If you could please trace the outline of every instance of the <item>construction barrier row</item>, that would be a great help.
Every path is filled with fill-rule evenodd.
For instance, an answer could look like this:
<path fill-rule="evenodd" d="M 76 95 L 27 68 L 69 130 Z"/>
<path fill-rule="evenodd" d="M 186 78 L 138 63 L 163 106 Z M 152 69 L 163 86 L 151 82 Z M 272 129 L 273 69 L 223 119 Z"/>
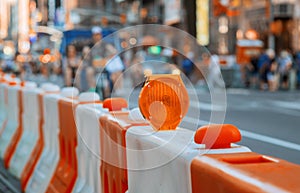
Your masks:
<path fill-rule="evenodd" d="M 272 192 L 300 192 L 300 166 L 286 161 L 252 152 L 249 148 L 235 144 L 242 139 L 239 131 L 234 125 L 209 125 L 201 127 L 196 132 L 183 128 L 174 128 L 175 117 L 170 118 L 173 122 L 169 130 L 165 122 L 160 124 L 160 116 L 165 116 L 157 110 L 162 108 L 157 103 L 154 107 L 146 106 L 152 113 L 145 117 L 145 108 L 141 109 L 137 108 L 128 110 L 127 102 L 120 98 L 113 98 L 100 101 L 98 95 L 94 93 L 79 93 L 76 88 L 65 88 L 61 89 L 55 85 L 46 83 L 38 87 L 34 82 L 21 82 L 17 78 L 1 73 L 0 78 L 0 153 L 2 164 L 8 173 L 17 179 L 23 192 L 30 193 L 124 193 L 151 193 L 155 192 L 172 193 L 193 193 Z M 151 94 L 149 89 L 144 97 L 148 100 L 160 101 L 157 93 Z M 175 101 L 164 94 L 163 101 L 170 104 Z M 175 91 L 179 98 L 185 98 L 185 93 Z M 173 112 L 172 116 L 177 116 L 182 120 L 183 113 L 177 114 Z M 150 121 L 155 118 L 155 125 Z M 152 89 L 156 84 L 150 84 Z M 164 85 L 166 91 L 170 88 Z"/>

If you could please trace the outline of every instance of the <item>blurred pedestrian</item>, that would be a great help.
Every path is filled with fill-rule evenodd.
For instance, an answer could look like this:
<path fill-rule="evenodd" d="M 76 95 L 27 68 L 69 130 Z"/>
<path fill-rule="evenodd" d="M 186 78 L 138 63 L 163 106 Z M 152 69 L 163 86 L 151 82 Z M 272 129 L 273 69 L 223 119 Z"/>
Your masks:
<path fill-rule="evenodd" d="M 245 82 L 247 88 L 248 87 L 256 88 L 258 81 L 258 77 L 259 71 L 258 66 L 259 54 L 256 54 L 252 56 L 250 60 L 250 63 L 246 65 L 247 74 L 246 83 Z"/>
<path fill-rule="evenodd" d="M 259 71 L 260 89 L 262 90 L 266 90 L 268 87 L 268 74 L 270 67 L 272 63 L 275 59 L 275 53 L 273 49 L 267 49 L 266 51 L 259 56 L 258 63 L 257 62 Z"/>
<path fill-rule="evenodd" d="M 93 68 L 91 65 L 91 60 L 90 47 L 88 46 L 84 46 L 82 50 L 81 55 L 82 62 L 80 66 L 80 70 L 81 74 L 80 75 L 80 81 L 81 91 L 89 91 L 87 90 L 91 87 L 90 86 L 94 80 L 94 76 L 89 76 L 88 70 Z"/>
<path fill-rule="evenodd" d="M 116 55 L 109 61 L 108 62 L 106 66 L 106 70 L 108 74 L 109 82 L 110 92 L 114 92 L 116 94 L 120 93 L 121 90 L 123 86 L 123 78 L 122 73 L 125 68 L 125 67 L 121 59 L 118 55 Z"/>
<path fill-rule="evenodd" d="M 297 51 L 295 55 L 294 61 L 296 72 L 297 70 L 297 88 L 300 89 L 300 51 Z"/>
<path fill-rule="evenodd" d="M 278 62 L 277 64 L 276 60 L 271 60 L 270 68 L 269 69 L 267 75 L 269 91 L 273 92 L 277 90 L 279 86 L 279 79 L 278 66 Z"/>
<path fill-rule="evenodd" d="M 89 84 L 90 90 L 96 90 L 100 95 L 102 99 L 109 97 L 112 90 L 111 85 L 111 81 L 112 81 L 111 77 L 114 73 L 110 73 L 106 70 L 106 66 L 107 62 L 111 60 L 111 58 L 115 56 L 117 52 L 116 48 L 111 44 L 106 42 L 102 41 L 102 28 L 98 27 L 99 26 L 94 26 L 92 29 L 93 39 L 92 50 L 91 48 L 90 57 L 91 65 L 87 70 L 87 76 L 90 77 L 94 77 L 94 79 L 89 81 Z"/>
<path fill-rule="evenodd" d="M 289 79 L 290 71 L 292 67 L 292 58 L 290 54 L 285 50 L 282 50 L 278 59 L 279 70 L 280 76 L 281 88 L 286 90 L 287 89 L 289 88 Z"/>
<path fill-rule="evenodd" d="M 67 46 L 67 53 L 66 57 L 63 61 L 63 66 L 65 78 L 65 85 L 68 86 L 75 86 L 80 88 L 79 81 L 80 81 L 79 77 L 76 77 L 77 71 L 81 61 L 81 59 L 77 54 L 76 47 L 73 45 L 71 44 Z"/>
<path fill-rule="evenodd" d="M 216 57 L 212 57 L 209 53 L 204 53 L 200 56 L 202 56 L 202 61 L 196 65 L 201 74 L 199 78 L 201 78 L 201 75 L 204 79 L 204 80 L 209 88 L 210 89 L 219 88 L 224 87 L 224 81 L 223 81 L 221 73 L 220 68 L 218 65 L 218 61 L 215 60 L 217 60 Z M 200 83 L 201 85 L 201 81 L 200 79 Z M 196 68 L 195 71 L 197 71 Z"/>
<path fill-rule="evenodd" d="M 64 82 L 62 62 L 61 53 L 60 55 L 59 51 L 56 51 L 53 56 L 54 59 L 51 66 L 51 72 L 49 77 L 49 81 L 61 87 L 65 86 L 64 85 Z"/>
<path fill-rule="evenodd" d="M 194 63 L 192 61 L 194 57 L 194 53 L 192 52 L 188 52 L 186 56 L 182 61 L 181 63 L 181 67 L 185 75 L 190 79 L 191 76 L 194 69 Z"/>

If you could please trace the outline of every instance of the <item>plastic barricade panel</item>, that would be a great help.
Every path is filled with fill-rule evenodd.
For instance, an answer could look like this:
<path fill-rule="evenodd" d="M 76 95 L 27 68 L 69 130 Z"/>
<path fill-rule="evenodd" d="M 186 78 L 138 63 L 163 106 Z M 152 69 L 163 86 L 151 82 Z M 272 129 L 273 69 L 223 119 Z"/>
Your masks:
<path fill-rule="evenodd" d="M 78 130 L 78 145 L 76 150 L 78 159 L 78 178 L 73 192 L 79 193 L 83 193 L 87 192 L 92 193 L 102 193 L 101 187 L 100 168 L 100 143 L 99 139 L 100 135 L 100 129 L 99 119 L 100 117 L 108 114 L 108 111 L 102 107 L 102 104 L 85 104 L 83 105 L 79 105 L 76 109 L 76 123 Z"/>
<path fill-rule="evenodd" d="M 7 105 L 7 122 L 5 127 L 0 138 L 0 155 L 4 162 L 4 167 L 8 168 L 10 160 L 14 152 L 22 134 L 22 110 L 23 112 L 22 97 L 21 88 L 18 86 L 9 86 L 7 92 L 8 97 L 7 100 L 8 104 Z"/>
<path fill-rule="evenodd" d="M 141 192 L 145 193 L 164 192 L 182 193 L 183 192 L 187 193 L 191 192 L 191 188 L 189 179 L 190 174 L 189 170 L 190 162 L 195 156 L 199 154 L 198 145 L 192 143 L 193 136 L 193 132 L 185 129 L 178 129 L 174 131 L 166 131 L 154 132 L 153 127 L 147 126 L 149 127 L 133 127 L 129 129 L 126 136 L 128 167 L 129 188 L 128 192 Z"/>
<path fill-rule="evenodd" d="M 36 143 L 30 156 L 30 160 L 28 161 L 27 162 L 22 172 L 21 177 L 21 185 L 22 191 L 25 191 L 26 186 L 29 180 L 32 175 L 36 165 L 42 153 L 44 146 L 44 136 L 43 134 L 44 116 L 43 110 L 44 106 L 44 96 L 55 93 L 58 93 L 60 89 L 57 85 L 51 85 L 49 86 L 43 86 L 41 87 L 43 91 L 42 93 L 38 93 L 38 99 L 37 101 L 38 105 L 39 119 L 37 120 L 39 125 L 38 127 L 38 131 L 32 131 L 36 133 L 37 133 L 38 137 L 37 143 Z"/>
<path fill-rule="evenodd" d="M 107 117 L 100 117 L 100 142 L 101 164 L 100 169 L 102 184 L 102 192 L 107 193 L 123 193 L 127 191 L 128 187 L 127 167 L 126 146 L 126 142 L 125 135 L 129 127 L 136 125 L 148 125 L 147 123 L 143 122 L 138 123 L 129 119 L 128 118 L 128 112 L 111 112 L 111 115 Z"/>
<path fill-rule="evenodd" d="M 59 125 L 60 130 L 59 137 L 60 156 L 58 164 L 55 170 L 54 174 L 46 191 L 48 193 L 54 193 L 58 192 L 63 193 L 68 193 L 72 192 L 77 176 L 77 160 L 76 155 L 77 137 L 77 133 L 75 121 L 74 116 L 75 112 L 74 111 L 77 104 L 77 101 L 70 99 L 61 99 L 58 103 Z"/>
<path fill-rule="evenodd" d="M 36 193 L 45 192 L 48 185 L 51 179 L 58 164 L 59 158 L 59 143 L 58 139 L 59 129 L 58 103 L 58 102 L 61 97 L 59 94 L 44 95 L 43 109 L 44 121 L 43 127 L 44 147 L 41 157 L 36 165 L 35 169 L 26 187 L 26 192 L 31 193 Z"/>
<path fill-rule="evenodd" d="M 39 94 L 38 97 L 38 104 L 40 117 L 38 121 L 39 126 L 38 127 L 38 131 L 35 132 L 38 134 L 38 139 L 30 156 L 30 158 L 27 162 L 22 172 L 21 177 L 21 185 L 22 191 L 25 191 L 26 186 L 30 178 L 33 173 L 35 167 L 42 153 L 42 151 L 44 147 L 43 127 L 44 122 L 43 105 L 43 94 Z"/>
<path fill-rule="evenodd" d="M 232 144 L 231 148 L 214 150 L 205 149 L 205 145 L 194 143 L 194 133 L 193 131 L 181 128 L 171 131 L 162 131 L 156 132 L 152 127 L 148 126 L 149 127 L 131 127 L 128 131 L 126 135 L 128 170 L 129 193 L 134 192 L 152 193 L 153 192 L 165 192 L 192 193 L 190 165 L 193 159 L 200 154 L 204 154 L 224 152 L 228 153 L 237 152 L 246 152 L 250 151 L 248 148 Z"/>
<path fill-rule="evenodd" d="M 15 152 L 12 156 L 10 163 L 9 170 L 14 176 L 20 179 L 23 171 L 27 162 L 31 160 L 32 161 L 36 160 L 30 156 L 34 150 L 35 144 L 38 143 L 39 135 L 39 130 L 41 115 L 39 111 L 39 95 L 42 91 L 39 89 L 30 90 L 32 89 L 24 89 L 22 93 L 23 95 L 23 112 L 22 116 L 23 124 L 23 131 Z"/>
<path fill-rule="evenodd" d="M 224 193 L 234 193 L 243 192 L 247 193 L 264 192 L 299 192 L 300 166 L 278 159 L 262 155 L 252 152 L 247 153 L 231 154 L 216 154 L 200 156 L 193 160 L 191 166 L 191 174 L 193 193 L 205 192 Z"/>

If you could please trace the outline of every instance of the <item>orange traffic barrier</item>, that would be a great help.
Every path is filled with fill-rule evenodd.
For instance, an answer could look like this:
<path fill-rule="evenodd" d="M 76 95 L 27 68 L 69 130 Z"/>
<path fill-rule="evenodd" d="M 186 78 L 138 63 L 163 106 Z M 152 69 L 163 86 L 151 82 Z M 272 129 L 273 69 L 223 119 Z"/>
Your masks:
<path fill-rule="evenodd" d="M 180 94 L 178 84 L 177 77 L 162 79 L 158 76 L 147 82 L 148 88 L 144 88 L 139 101 L 141 110 L 135 109 L 130 111 L 124 110 L 128 105 L 124 99 L 117 98 L 105 100 L 102 105 L 95 96 L 91 101 L 91 93 L 82 94 L 78 99 L 75 97 L 78 93 L 66 96 L 55 96 L 47 98 L 46 94 L 39 93 L 37 98 L 38 110 L 32 108 L 32 115 L 39 111 L 42 115 L 36 119 L 39 128 L 34 131 L 38 139 L 33 151 L 29 152 L 31 160 L 27 162 L 21 174 L 21 180 L 22 190 L 31 193 L 45 192 L 49 193 L 94 192 L 114 193 L 137 192 L 149 193 L 158 192 L 181 192 L 188 193 L 209 192 L 220 193 L 243 192 L 299 192 L 300 166 L 286 161 L 252 152 L 246 147 L 233 144 L 241 140 L 241 135 L 237 127 L 229 124 L 218 125 L 214 124 L 201 127 L 196 132 L 177 127 L 187 110 L 184 106 L 185 91 Z M 21 116 L 22 112 L 28 112 L 30 104 L 25 104 L 25 97 L 29 98 L 16 82 L 10 82 L 7 86 L 7 103 L 0 103 L 0 108 L 7 110 L 7 124 L 0 138 L 0 154 L 5 156 L 8 167 L 12 165 L 12 161 L 7 160 L 8 149 L 13 156 L 17 151 L 12 150 L 11 143 L 19 145 L 15 136 L 24 134 L 26 129 L 23 123 L 27 117 Z M 101 161 L 91 157 L 91 152 L 87 151 L 87 145 L 93 153 L 100 154 Z M 162 87 L 171 95 L 171 99 L 163 93 L 152 93 L 160 90 Z M 57 154 L 51 159 L 39 159 L 42 151 L 44 158 L 51 154 Z M 44 145 L 49 147 L 47 151 L 42 150 Z M 51 125 L 46 130 L 44 122 Z M 36 185 L 42 181 L 46 181 L 42 186 Z M 31 183 L 30 178 L 33 172 L 34 178 Z M 0 91 L 6 88 L 0 84 Z M 0 101 L 6 96 L 0 94 Z M 49 164 L 55 165 L 51 171 Z M 159 109 L 165 109 L 161 115 Z M 52 117 L 47 121 L 47 114 Z M 46 141 L 47 136 L 53 139 Z M 44 176 L 39 182 L 39 176 Z M 58 119 L 55 124 L 50 123 Z M 59 158 L 57 153 L 59 144 Z M 36 163 L 42 160 L 40 165 Z M 155 114 L 155 120 L 152 119 Z"/>
<path fill-rule="evenodd" d="M 111 116 L 104 116 L 100 117 L 100 150 L 101 162 L 100 169 L 102 185 L 102 192 L 107 193 L 114 193 L 116 192 L 121 193 L 125 193 L 128 188 L 127 166 L 126 147 L 126 141 L 125 136 L 128 129 L 133 126 L 138 125 L 149 125 L 145 122 L 137 122 L 133 121 L 128 118 L 129 112 L 118 112 L 114 111 L 116 112 L 111 112 Z"/>
<path fill-rule="evenodd" d="M 44 135 L 43 131 L 44 119 L 44 109 L 43 111 L 44 104 L 43 100 L 45 95 L 49 94 L 58 93 L 59 91 L 59 87 L 54 85 L 43 89 L 43 93 L 38 94 L 38 110 L 40 114 L 39 120 L 37 120 L 38 122 L 38 138 L 36 143 L 30 155 L 30 159 L 26 164 L 22 172 L 21 177 L 21 185 L 22 191 L 25 191 L 26 186 L 28 182 L 41 155 L 44 147 Z"/>
<path fill-rule="evenodd" d="M 226 153 L 249 152 L 250 150 L 246 147 L 230 144 L 230 148 L 212 149 L 208 149 L 205 144 L 197 144 L 193 142 L 194 132 L 188 129 L 178 128 L 174 130 L 154 132 L 153 128 L 144 126 L 143 128 L 137 127 L 133 127 L 128 130 L 126 135 L 127 155 L 128 166 L 129 192 L 141 192 L 145 193 L 160 192 L 180 192 L 191 193 L 192 189 L 190 164 L 197 156 L 212 153 Z M 219 124 L 220 133 L 227 133 L 229 126 L 226 126 L 226 130 Z M 213 136 L 206 136 L 214 141 L 214 138 L 218 138 L 218 135 L 214 136 L 215 132 L 211 132 Z M 218 128 L 216 124 L 213 128 Z"/>
<path fill-rule="evenodd" d="M 200 156 L 193 160 L 191 167 L 192 192 L 195 193 L 203 192 L 226 193 L 241 192 L 245 193 L 264 192 L 299 192 L 300 166 L 283 160 L 262 155 L 252 152 L 247 152 L 249 153 L 216 154 Z"/>
<path fill-rule="evenodd" d="M 36 84 L 32 82 L 27 82 L 23 84 L 24 88 L 22 91 L 22 97 L 23 101 L 22 102 L 23 106 L 22 121 L 22 132 L 21 137 L 17 145 L 16 149 L 11 158 L 9 166 L 9 171 L 16 177 L 20 179 L 21 177 L 21 185 L 22 183 L 22 171 L 28 169 L 34 169 L 31 167 L 25 168 L 27 162 L 31 162 L 35 163 L 37 158 L 32 155 L 35 150 L 34 149 L 36 142 L 40 149 L 44 145 L 37 142 L 39 142 L 38 132 L 39 128 L 39 122 L 41 113 L 39 112 L 38 97 L 42 90 L 36 88 Z"/>
<path fill-rule="evenodd" d="M 14 152 L 22 134 L 22 111 L 23 113 L 22 94 L 21 89 L 15 82 L 9 87 L 8 88 L 7 93 L 8 99 L 7 97 L 8 111 L 8 118 L 6 126 L 4 129 L 0 139 L 0 149 L 1 155 L 3 159 L 5 168 L 8 168 L 10 160 Z"/>
<path fill-rule="evenodd" d="M 108 114 L 108 109 L 104 109 L 101 102 L 98 94 L 91 92 L 84 92 L 79 95 L 78 99 L 79 103 L 76 109 L 76 120 L 78 145 L 76 150 L 78 161 L 77 159 L 78 167 L 78 176 L 74 187 L 72 192 L 80 193 L 84 193 L 88 192 L 95 193 L 101 192 L 100 173 L 100 161 L 99 157 L 100 153 L 99 128 L 99 117 L 104 116 Z"/>
<path fill-rule="evenodd" d="M 56 89 L 56 90 L 60 89 L 54 85 L 45 85 L 45 84 L 41 86 L 44 90 L 47 90 L 47 94 L 43 96 L 43 112 L 44 122 L 43 126 L 44 146 L 42 153 L 35 167 L 34 171 L 29 180 L 26 186 L 26 192 L 32 193 L 36 193 L 45 192 L 49 184 L 57 166 L 59 161 L 59 141 L 58 136 L 60 125 L 59 127 L 58 102 L 62 97 L 67 97 L 77 94 L 71 89 L 67 88 L 63 88 L 61 93 L 64 93 L 64 95 L 57 93 L 51 92 Z M 68 89 L 69 93 L 65 91 Z M 42 87 L 49 87 L 45 88 Z"/>
<path fill-rule="evenodd" d="M 54 174 L 46 191 L 48 193 L 68 193 L 72 192 L 72 190 L 76 181 L 77 175 L 77 160 L 76 156 L 77 138 L 77 133 L 75 121 L 74 116 L 74 110 L 78 102 L 72 99 L 61 99 L 58 103 L 59 124 L 60 128 L 59 138 L 60 156 L 59 161 Z"/>
<path fill-rule="evenodd" d="M 300 179 L 300 166 L 278 159 L 252 152 L 231 152 L 226 150 L 235 149 L 231 147 L 231 143 L 241 141 L 241 136 L 239 131 L 235 126 L 226 124 L 224 125 L 210 125 L 199 128 L 194 137 L 195 141 L 213 149 L 209 154 L 198 156 L 192 161 L 191 166 L 192 193 L 205 192 L 225 193 L 238 192 L 295 192 L 299 191 L 299 186 L 297 181 L 292 179 Z"/>

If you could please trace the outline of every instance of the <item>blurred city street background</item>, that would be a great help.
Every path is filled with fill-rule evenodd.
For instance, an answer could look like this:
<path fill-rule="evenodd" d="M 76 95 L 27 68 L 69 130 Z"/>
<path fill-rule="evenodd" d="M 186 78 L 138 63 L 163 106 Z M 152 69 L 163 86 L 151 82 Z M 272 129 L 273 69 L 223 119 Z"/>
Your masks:
<path fill-rule="evenodd" d="M 195 130 L 199 126 L 210 123 L 211 110 L 218 111 L 223 108 L 211 109 L 211 94 L 207 87 L 215 88 L 226 87 L 227 109 L 224 123 L 234 124 L 242 131 L 243 139 L 240 143 L 257 152 L 281 158 L 300 164 L 300 52 L 300 0 L 193 0 L 189 1 L 177 0 L 25 0 L 0 0 L 0 61 L 1 71 L 14 74 L 22 80 L 36 82 L 40 85 L 45 82 L 52 82 L 60 86 L 75 86 L 81 91 L 97 92 L 102 99 L 112 96 L 126 96 L 131 89 L 130 107 L 137 107 L 138 89 L 143 82 L 145 73 L 171 73 L 178 70 L 186 77 L 196 91 L 199 101 L 190 101 L 190 112 L 201 110 L 200 117 L 187 117 L 180 126 Z M 183 38 L 174 36 L 171 32 L 162 30 L 157 34 L 151 34 L 151 29 L 140 34 L 131 35 L 134 30 L 128 32 L 113 34 L 119 30 L 142 24 L 160 24 L 182 30 L 186 34 Z M 196 49 L 188 40 L 192 36 L 203 49 Z M 189 128 L 191 122 L 195 123 L 197 127 Z M 124 77 L 120 76 L 125 71 L 129 71 Z M 110 60 L 111 65 L 104 66 Z M 162 41 L 165 46 L 159 45 Z"/>

